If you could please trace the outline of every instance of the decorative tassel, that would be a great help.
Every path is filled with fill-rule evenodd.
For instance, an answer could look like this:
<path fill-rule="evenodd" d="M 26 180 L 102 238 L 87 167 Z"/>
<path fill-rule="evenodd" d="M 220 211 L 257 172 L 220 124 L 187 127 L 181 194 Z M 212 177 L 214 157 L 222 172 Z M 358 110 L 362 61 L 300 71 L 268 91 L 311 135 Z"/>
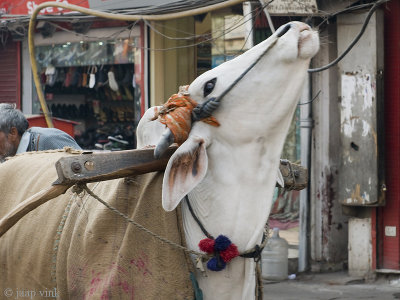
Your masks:
<path fill-rule="evenodd" d="M 239 253 L 236 245 L 235 244 L 231 244 L 226 250 L 220 252 L 220 255 L 222 259 L 226 262 L 228 262 L 232 260 L 234 258 L 239 255 Z"/>
<path fill-rule="evenodd" d="M 219 271 L 223 270 L 226 266 L 226 263 L 222 260 L 219 261 L 219 264 L 218 261 L 218 260 L 215 256 L 208 261 L 207 266 L 208 269 L 214 271 Z"/>
<path fill-rule="evenodd" d="M 239 253 L 236 245 L 231 242 L 229 238 L 223 235 L 219 235 L 215 240 L 208 238 L 204 239 L 199 242 L 199 246 L 200 250 L 209 254 L 214 254 L 214 257 L 209 260 L 207 264 L 207 269 L 214 271 L 219 271 L 223 270 L 226 266 L 226 264 L 234 258 L 239 255 Z"/>
<path fill-rule="evenodd" d="M 210 254 L 214 252 L 214 248 L 215 242 L 213 239 L 207 238 L 202 240 L 199 243 L 199 247 L 201 251 L 208 253 L 210 253 Z"/>
<path fill-rule="evenodd" d="M 227 249 L 232 242 L 231 242 L 229 238 L 223 235 L 219 235 L 215 240 L 215 250 L 218 251 L 222 251 Z"/>

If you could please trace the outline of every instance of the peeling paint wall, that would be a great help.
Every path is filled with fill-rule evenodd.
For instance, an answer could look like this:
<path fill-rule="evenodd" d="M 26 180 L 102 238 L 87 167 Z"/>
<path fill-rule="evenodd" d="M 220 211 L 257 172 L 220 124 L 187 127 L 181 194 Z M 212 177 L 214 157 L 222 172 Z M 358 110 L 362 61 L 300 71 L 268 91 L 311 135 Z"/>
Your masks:
<path fill-rule="evenodd" d="M 345 136 L 351 139 L 353 134 L 358 132 L 361 128 L 362 132 L 362 137 L 367 137 L 371 130 L 371 126 L 368 121 L 372 119 L 372 111 L 374 110 L 373 103 L 375 96 L 375 86 L 372 82 L 370 74 L 354 74 L 348 73 L 346 74 L 342 74 L 341 83 L 342 88 L 341 91 L 342 96 L 341 101 L 341 119 L 342 131 Z M 356 115 L 361 110 L 361 117 Z"/>
<path fill-rule="evenodd" d="M 382 205 L 384 201 L 384 179 L 382 175 L 382 163 L 381 142 L 382 137 L 379 119 L 382 115 L 383 99 L 380 92 L 383 84 L 382 78 L 383 66 L 382 62 L 383 44 L 381 40 L 383 33 L 383 15 L 381 11 L 376 11 L 372 17 L 361 39 L 342 61 L 338 65 L 340 125 L 339 164 L 338 175 L 338 198 L 344 210 L 356 218 L 350 218 L 348 230 L 348 263 L 350 275 L 365 276 L 370 272 L 372 267 L 373 253 L 371 218 L 372 206 Z M 344 14 L 337 17 L 338 52 L 342 53 L 360 31 L 368 12 Z"/>
<path fill-rule="evenodd" d="M 338 65 L 326 71 L 313 74 L 313 96 L 321 91 L 318 101 L 313 102 L 313 115 L 314 123 L 312 141 L 310 209 L 310 247 L 311 269 L 315 271 L 342 269 L 346 266 L 350 255 L 364 255 L 363 248 L 357 248 L 357 241 L 354 236 L 364 241 L 372 248 L 371 228 L 357 233 L 357 226 L 349 226 L 349 217 L 343 211 L 354 213 L 359 218 L 367 218 L 360 223 L 370 221 L 371 209 L 361 205 L 378 203 L 380 198 L 379 160 L 380 154 L 377 115 L 379 111 L 379 73 L 382 66 L 379 62 L 379 35 L 378 17 L 373 15 L 363 37 Z M 346 49 L 360 30 L 367 13 L 352 13 L 338 16 L 337 23 L 332 23 L 320 34 L 328 37 L 329 43 L 321 45 L 321 50 L 313 60 L 314 66 L 322 66 L 333 60 Z M 350 266 L 351 272 L 359 270 L 363 272 L 370 269 L 370 253 L 367 260 L 363 258 L 358 261 L 362 266 L 355 263 Z M 352 253 L 347 247 L 352 244 Z"/>
<path fill-rule="evenodd" d="M 381 15 L 375 13 L 372 17 L 362 38 L 343 60 L 339 64 L 340 127 L 341 139 L 341 161 L 339 182 L 340 188 L 339 195 L 341 203 L 348 205 L 354 205 L 358 206 L 378 204 L 380 197 L 380 178 L 378 177 L 379 157 L 377 117 L 379 112 L 379 102 L 384 100 L 377 97 L 377 86 L 379 82 L 378 75 L 382 67 L 378 62 L 378 57 L 382 45 L 378 44 L 378 36 L 380 28 L 379 22 Z M 367 13 L 359 14 L 354 13 L 338 16 L 338 52 L 342 53 L 348 46 L 360 30 Z"/>
<path fill-rule="evenodd" d="M 341 201 L 346 204 L 351 205 L 368 205 L 376 202 L 378 198 L 378 183 L 377 172 L 378 164 L 377 160 L 378 156 L 378 150 L 376 128 L 376 101 L 375 76 L 360 70 L 354 73 L 346 72 L 341 74 L 341 99 L 340 108 L 342 143 L 342 167 L 341 169 L 344 173 L 342 182 L 343 188 Z"/>

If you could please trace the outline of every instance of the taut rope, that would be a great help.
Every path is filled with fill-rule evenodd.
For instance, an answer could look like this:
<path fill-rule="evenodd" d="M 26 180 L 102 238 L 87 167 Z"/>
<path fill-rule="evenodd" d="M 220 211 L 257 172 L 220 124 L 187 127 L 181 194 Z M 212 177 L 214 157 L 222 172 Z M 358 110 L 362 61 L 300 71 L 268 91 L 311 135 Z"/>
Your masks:
<path fill-rule="evenodd" d="M 123 218 L 125 221 L 130 223 L 139 229 L 143 231 L 164 243 L 184 251 L 185 252 L 196 256 L 196 261 L 204 261 L 212 257 L 212 255 L 192 250 L 186 247 L 176 243 L 156 234 L 133 220 L 128 216 L 106 202 L 98 196 L 91 191 L 85 184 L 76 184 L 73 188 L 73 192 L 80 194 L 84 190 L 91 196 L 109 209 L 116 214 Z M 243 252 L 238 255 L 244 258 L 253 258 L 257 262 L 259 262 L 259 258 L 261 254 L 261 251 L 264 247 L 267 241 L 266 236 L 264 232 L 263 240 L 261 245 L 257 245 L 252 249 Z"/>
<path fill-rule="evenodd" d="M 92 197 L 97 200 L 113 212 L 121 217 L 126 221 L 132 224 L 139 229 L 154 237 L 162 242 L 196 256 L 202 258 L 207 258 L 208 256 L 207 254 L 195 251 L 183 246 L 176 243 L 156 234 L 133 220 L 123 213 L 103 200 L 98 196 L 91 191 L 85 184 L 78 184 L 74 186 L 74 192 L 79 193 L 83 190 L 87 192 Z"/>

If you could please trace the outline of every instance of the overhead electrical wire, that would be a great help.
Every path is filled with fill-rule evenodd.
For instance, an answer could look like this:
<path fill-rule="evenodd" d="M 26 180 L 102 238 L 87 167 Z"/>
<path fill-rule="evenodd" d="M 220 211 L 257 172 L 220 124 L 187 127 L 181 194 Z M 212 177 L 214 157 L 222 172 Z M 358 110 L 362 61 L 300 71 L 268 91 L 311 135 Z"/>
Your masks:
<path fill-rule="evenodd" d="M 252 20 L 246 20 L 245 15 L 242 21 L 233 24 L 230 28 L 218 30 L 212 34 L 209 33 L 201 35 L 190 35 L 183 37 L 176 37 L 168 36 L 160 31 L 154 26 L 149 22 L 145 20 L 146 25 L 157 34 L 161 35 L 165 38 L 172 40 L 200 40 L 197 42 L 185 45 L 178 46 L 166 48 L 161 48 L 157 49 L 153 48 L 143 47 L 143 49 L 153 51 L 167 51 L 177 49 L 192 47 L 196 46 L 200 44 L 209 42 L 213 43 L 213 40 L 218 39 L 230 32 L 241 26 L 247 22 Z M 328 13 L 324 12 L 322 17 L 324 20 L 315 27 L 318 28 L 323 24 L 333 17 L 339 14 L 347 11 L 351 11 L 361 9 L 372 5 L 377 2 L 373 2 L 375 3 L 370 3 L 358 5 L 351 7 L 345 9 L 334 13 Z M 91 36 L 74 31 L 59 25 L 55 23 L 53 18 L 58 16 L 51 15 L 53 16 L 43 16 L 45 21 L 47 17 L 53 21 L 47 21 L 57 28 L 65 31 L 73 33 L 76 35 L 81 36 L 87 39 L 97 39 L 97 37 Z M 21 30 L 20 32 L 16 31 L 15 33 L 18 35 L 23 36 L 26 31 Z M 267 7 L 267 6 L 274 1 L 272 0 L 260 7 L 263 9 Z M 111 38 L 118 35 L 118 33 L 103 38 Z M 157 26 L 162 26 L 166 28 L 168 26 L 158 23 Z M 219 3 L 222 1 L 208 1 L 208 3 L 215 2 Z M 250 14 L 254 14 L 257 8 L 250 12 Z M 380 0 L 379 2 L 385 2 L 389 0 Z M 237 52 L 241 53 L 244 47 L 243 45 L 242 49 Z M 222 32 L 216 36 L 215 34 L 216 32 Z M 29 17 L 24 16 L 25 19 L 29 20 Z M 133 25 L 131 24 L 125 27 L 128 28 Z M 145 9 L 141 9 L 141 11 L 147 11 Z M 128 11 L 136 11 L 134 9 Z M 185 4 L 180 5 L 185 7 Z M 77 16 L 74 16 L 75 21 Z M 180 30 L 174 29 L 178 32 Z M 154 11 L 156 6 L 154 6 Z M 64 15 L 62 18 L 66 17 Z M 161 6 L 157 6 L 159 8 Z M 246 40 L 249 38 L 248 36 Z M 185 1 L 182 2 L 186 3 Z"/>
<path fill-rule="evenodd" d="M 363 35 L 367 26 L 372 15 L 375 11 L 381 4 L 386 2 L 390 0 L 377 0 L 373 5 L 369 11 L 363 23 L 361 30 L 342 54 L 338 56 L 335 60 L 328 64 L 322 67 L 311 69 L 308 70 L 309 73 L 320 72 L 328 69 L 335 65 L 343 59 L 350 51 Z"/>
<path fill-rule="evenodd" d="M 200 40 L 200 41 L 185 45 L 178 46 L 166 48 L 158 48 L 138 47 L 146 50 L 155 51 L 166 51 L 178 49 L 185 48 L 193 47 L 203 43 L 211 42 L 222 37 L 245 24 L 247 20 L 242 19 L 239 21 L 233 23 L 230 27 L 217 30 L 213 33 L 217 33 L 219 34 L 213 37 L 210 33 L 198 35 L 190 35 L 182 37 L 175 37 L 169 36 L 163 33 L 147 20 L 142 20 L 149 28 L 157 34 L 167 39 L 172 40 L 179 40 L 183 41 L 194 40 Z M 98 39 L 98 36 L 91 36 L 87 34 L 78 33 L 73 30 L 69 29 L 54 22 L 48 21 L 51 25 L 61 30 L 72 33 L 83 38 L 88 39 Z M 126 30 L 133 26 L 130 24 L 121 29 L 114 33 L 108 36 L 103 37 L 103 39 L 110 39 L 116 36 Z M 252 15 L 257 9 L 255 9 L 244 16 Z M 165 25 L 158 23 L 157 26 L 166 27 Z M 261 14 L 260 10 L 257 14 Z"/>
<path fill-rule="evenodd" d="M 35 60 L 34 55 L 33 38 L 36 21 L 36 19 L 57 21 L 71 19 L 76 20 L 76 18 L 83 19 L 85 16 L 73 14 L 64 15 L 59 18 L 52 15 L 51 17 L 43 16 L 38 16 L 40 10 L 47 7 L 57 7 L 80 13 L 89 15 L 93 18 L 94 17 L 106 18 L 115 20 L 132 21 L 136 22 L 140 20 L 144 21 L 150 28 L 155 29 L 148 21 L 162 21 L 201 14 L 226 7 L 241 3 L 245 0 L 234 0 L 222 1 L 216 0 L 214 1 L 207 1 L 207 6 L 198 7 L 188 10 L 176 11 L 180 9 L 187 9 L 186 2 L 178 1 L 167 5 L 147 7 L 145 9 L 113 10 L 113 12 L 117 11 L 118 13 L 103 12 L 59 2 L 46 2 L 41 4 L 36 7 L 30 19 L 29 26 L 29 45 L 31 60 Z M 309 69 L 309 72 L 319 72 L 327 69 L 334 65 L 338 62 L 346 55 L 362 36 L 373 12 L 383 3 L 390 0 L 379 0 L 372 3 L 353 7 L 332 14 L 322 15 L 318 15 L 325 20 L 319 24 L 318 27 L 331 18 L 342 12 L 352 10 L 359 9 L 368 5 L 373 5 L 368 14 L 365 20 L 361 31 L 345 51 L 342 55 L 329 64 L 321 68 Z M 243 23 L 230 30 L 223 30 L 219 36 L 187 45 L 178 46 L 165 49 L 146 49 L 155 51 L 160 50 L 164 51 L 169 50 L 196 46 L 202 43 L 210 42 L 227 34 L 227 33 L 248 21 L 246 19 Z M 42 91 L 38 92 L 39 98 L 48 126 L 52 128 L 52 123 L 45 106 L 41 100 L 44 96 Z M 6 21 L 26 20 L 27 16 L 15 16 L 1 15 Z M 198 39 L 198 35 L 184 38 L 172 38 L 174 39 Z M 37 73 L 37 66 L 33 65 L 36 62 L 32 62 L 32 67 L 32 71 Z M 36 82 L 34 74 L 34 79 L 36 87 L 40 86 L 40 81 Z M 266 7 L 273 1 L 270 1 L 264 6 Z M 159 14 L 149 14 L 155 11 Z M 171 38 L 165 35 L 164 38 Z M 202 5 L 204 5 L 204 1 L 201 1 Z M 140 12 L 148 14 L 139 14 Z M 174 11 L 171 13 L 167 12 Z"/>

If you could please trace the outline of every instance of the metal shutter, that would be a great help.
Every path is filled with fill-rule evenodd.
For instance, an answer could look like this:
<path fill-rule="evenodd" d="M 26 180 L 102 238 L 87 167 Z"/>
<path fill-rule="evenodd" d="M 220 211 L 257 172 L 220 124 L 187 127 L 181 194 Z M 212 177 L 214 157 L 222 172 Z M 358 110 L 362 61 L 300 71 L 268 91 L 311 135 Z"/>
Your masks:
<path fill-rule="evenodd" d="M 20 42 L 15 42 L 9 41 L 4 46 L 0 45 L 0 103 L 15 103 L 19 109 L 20 108 L 21 102 L 21 93 L 20 88 L 21 82 L 20 77 L 21 73 L 20 68 Z"/>
<path fill-rule="evenodd" d="M 378 232 L 378 268 L 400 270 L 400 187 L 399 183 L 400 175 L 400 136 L 399 132 L 400 128 L 400 54 L 400 1 L 391 1 L 386 4 L 385 15 L 385 34 L 384 38 L 385 42 L 385 129 L 386 183 L 387 187 L 386 198 L 386 205 L 378 210 L 378 226 L 382 226 Z"/>

